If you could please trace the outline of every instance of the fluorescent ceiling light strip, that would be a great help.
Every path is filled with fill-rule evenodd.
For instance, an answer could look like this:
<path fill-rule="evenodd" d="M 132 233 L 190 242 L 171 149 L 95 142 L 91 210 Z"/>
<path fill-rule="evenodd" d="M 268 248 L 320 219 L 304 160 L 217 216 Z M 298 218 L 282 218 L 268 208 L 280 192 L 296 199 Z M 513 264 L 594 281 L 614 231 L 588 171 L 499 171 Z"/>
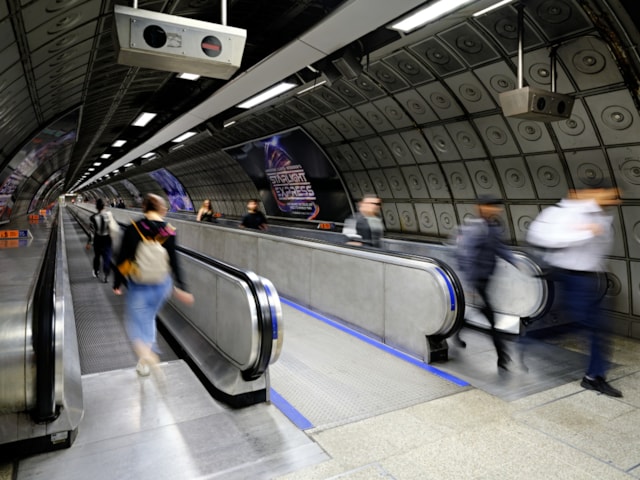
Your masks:
<path fill-rule="evenodd" d="M 514 0 L 503 0 L 501 1 L 488 7 L 473 14 L 473 17 L 477 17 L 485 14 L 504 5 L 511 3 Z"/>
<path fill-rule="evenodd" d="M 321 86 L 322 85 L 326 83 L 326 79 L 322 81 L 317 83 L 298 92 L 296 93 L 299 95 L 306 92 Z"/>
<path fill-rule="evenodd" d="M 247 109 L 257 105 L 266 101 L 297 86 L 296 84 L 287 82 L 282 82 L 238 105 L 236 106 L 239 108 L 243 108 Z"/>
<path fill-rule="evenodd" d="M 200 78 L 200 75 L 188 73 L 181 73 L 177 76 L 182 79 L 190 80 L 194 81 Z"/>
<path fill-rule="evenodd" d="M 149 158 L 156 155 L 156 153 L 154 152 L 149 152 L 145 154 L 140 158 Z"/>
<path fill-rule="evenodd" d="M 144 112 L 136 118 L 132 125 L 135 126 L 143 127 L 147 125 L 151 120 L 157 116 L 157 113 Z"/>
<path fill-rule="evenodd" d="M 120 147 L 124 145 L 127 141 L 125 140 L 117 140 L 111 145 L 114 147 Z"/>
<path fill-rule="evenodd" d="M 431 4 L 399 22 L 391 26 L 391 28 L 402 31 L 406 33 L 411 31 L 431 21 L 441 17 L 453 11 L 462 6 L 478 0 L 441 0 L 432 4 Z"/>
<path fill-rule="evenodd" d="M 102 154 L 100 157 L 100 158 L 105 159 L 107 159 L 111 157 L 111 154 Z"/>
<path fill-rule="evenodd" d="M 172 142 L 177 143 L 181 142 L 195 135 L 196 135 L 197 132 L 191 131 L 189 131 L 173 139 Z"/>
<path fill-rule="evenodd" d="M 226 128 L 231 126 L 237 123 L 236 122 L 234 119 L 233 121 L 231 121 L 227 123 L 223 124 L 223 128 Z"/>

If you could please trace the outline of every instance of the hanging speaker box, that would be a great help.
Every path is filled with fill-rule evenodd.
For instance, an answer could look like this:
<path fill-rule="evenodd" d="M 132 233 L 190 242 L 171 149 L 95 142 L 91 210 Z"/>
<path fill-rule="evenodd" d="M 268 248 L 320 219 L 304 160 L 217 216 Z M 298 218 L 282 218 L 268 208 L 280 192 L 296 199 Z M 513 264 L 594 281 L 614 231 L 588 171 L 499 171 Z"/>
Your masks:
<path fill-rule="evenodd" d="M 213 78 L 228 79 L 235 73 L 240 66 L 246 41 L 246 30 L 207 22 L 119 5 L 114 6 L 115 30 L 115 47 L 118 64 L 128 65 L 180 73 L 191 73 Z"/>
<path fill-rule="evenodd" d="M 561 94 L 531 87 L 525 87 L 501 93 L 499 97 L 504 116 L 546 122 L 550 122 L 568 119 L 571 116 L 574 100 L 570 95 Z"/>

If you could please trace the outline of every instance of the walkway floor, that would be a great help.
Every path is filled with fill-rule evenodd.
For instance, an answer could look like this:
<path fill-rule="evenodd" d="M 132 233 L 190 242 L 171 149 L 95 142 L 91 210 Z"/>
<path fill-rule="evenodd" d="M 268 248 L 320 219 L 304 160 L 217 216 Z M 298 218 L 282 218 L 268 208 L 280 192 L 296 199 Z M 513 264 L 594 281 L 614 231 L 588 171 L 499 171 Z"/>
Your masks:
<path fill-rule="evenodd" d="M 614 338 L 612 344 L 614 366 L 608 376 L 612 384 L 623 391 L 624 397 L 617 399 L 582 389 L 577 380 L 510 402 L 478 389 L 473 389 L 362 421 L 322 431 L 306 432 L 331 456 L 330 460 L 279 478 L 284 480 L 341 479 L 357 480 L 374 479 L 416 480 L 439 479 L 619 479 L 640 478 L 640 342 L 626 338 Z M 565 335 L 554 342 L 584 354 L 585 344 L 578 335 Z M 527 375 L 521 371 L 507 375 Z"/>
<path fill-rule="evenodd" d="M 259 478 L 276 478 L 280 480 L 353 480 L 392 479 L 396 480 L 487 479 L 640 479 L 640 341 L 615 336 L 612 341 L 614 366 L 609 373 L 610 382 L 624 393 L 624 398 L 613 398 L 582 389 L 575 378 L 530 395 L 514 397 L 482 388 L 463 389 L 446 396 L 362 420 L 336 426 L 316 427 L 305 432 L 330 458 L 281 477 L 267 477 L 269 471 L 262 471 Z M 583 354 L 587 346 L 579 335 L 565 335 L 552 338 L 551 342 Z M 517 377 L 530 374 L 519 368 L 503 377 L 506 385 L 524 385 Z M 11 465 L 0 464 L 0 480 L 13 479 Z M 470 333 L 463 336 L 470 344 L 468 349 L 478 348 L 482 338 Z M 452 347 L 451 356 L 460 359 L 464 354 Z M 203 473 L 198 479 L 211 478 Z"/>

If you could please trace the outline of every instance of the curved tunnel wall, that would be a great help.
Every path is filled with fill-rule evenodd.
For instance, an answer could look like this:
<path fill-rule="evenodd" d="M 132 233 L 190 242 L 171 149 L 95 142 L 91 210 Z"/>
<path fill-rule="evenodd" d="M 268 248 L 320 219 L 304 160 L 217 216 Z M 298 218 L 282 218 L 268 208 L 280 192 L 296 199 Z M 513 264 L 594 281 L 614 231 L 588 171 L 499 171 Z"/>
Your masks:
<path fill-rule="evenodd" d="M 587 2 L 530 0 L 525 9 L 524 84 L 548 90 L 551 84 L 550 46 L 557 46 L 557 92 L 574 95 L 575 103 L 570 120 L 547 123 L 503 117 L 497 95 L 516 88 L 517 29 L 515 8 L 509 5 L 479 18 L 438 22 L 371 54 L 363 73 L 354 80 L 339 79 L 301 95 L 291 95 L 238 118 L 236 125 L 222 130 L 210 128 L 211 137 L 146 165 L 130 179 L 142 192 L 159 190 L 144 172 L 164 165 L 183 182 L 197 208 L 202 198 L 212 197 L 216 209 L 233 216 L 243 213 L 246 198 L 256 196 L 252 182 L 221 148 L 300 125 L 313 136 L 333 160 L 353 199 L 375 192 L 384 200 L 383 217 L 388 231 L 434 238 L 450 236 L 453 228 L 473 211 L 473 202 L 478 194 L 491 193 L 505 199 L 504 236 L 513 244 L 522 243 L 528 225 L 544 206 L 555 203 L 571 186 L 594 185 L 609 177 L 620 187 L 624 204 L 614 210 L 616 241 L 609 264 L 611 272 L 610 307 L 615 314 L 617 332 L 640 338 L 640 116 L 631 69 L 621 51 L 630 51 L 627 38 L 611 26 L 618 20 L 610 16 L 608 24 L 596 23 Z"/>

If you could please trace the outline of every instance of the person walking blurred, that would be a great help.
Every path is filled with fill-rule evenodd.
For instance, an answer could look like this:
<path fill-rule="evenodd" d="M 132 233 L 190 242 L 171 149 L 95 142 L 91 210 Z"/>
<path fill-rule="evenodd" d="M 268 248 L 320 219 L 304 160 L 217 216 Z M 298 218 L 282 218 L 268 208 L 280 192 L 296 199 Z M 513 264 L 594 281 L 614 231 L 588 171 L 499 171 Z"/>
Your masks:
<path fill-rule="evenodd" d="M 342 232 L 347 238 L 347 244 L 361 246 L 381 247 L 384 230 L 384 224 L 380 216 L 382 201 L 377 195 L 371 194 L 366 194 L 358 204 L 358 211 L 350 217 L 345 220 L 344 226 Z"/>
<path fill-rule="evenodd" d="M 92 273 L 94 277 L 103 282 L 108 284 L 108 279 L 111 269 L 112 241 L 110 233 L 110 226 L 114 221 L 110 212 L 105 207 L 104 201 L 99 198 L 96 202 L 96 208 L 97 212 L 90 217 L 88 240 L 86 247 L 90 249 L 92 245 L 94 250 L 93 267 Z M 100 278 L 100 269 L 101 263 L 103 276 Z"/>
<path fill-rule="evenodd" d="M 205 199 L 202 204 L 197 213 L 196 221 L 201 222 L 215 222 L 215 213 L 212 208 L 211 201 L 210 199 Z"/>
<path fill-rule="evenodd" d="M 261 230 L 265 231 L 268 229 L 267 220 L 265 216 L 258 208 L 258 203 L 259 203 L 257 199 L 250 199 L 247 204 L 247 211 L 242 218 L 240 224 L 240 228 L 248 228 Z"/>
<path fill-rule="evenodd" d="M 480 196 L 476 205 L 477 217 L 470 220 L 460 227 L 458 234 L 456 254 L 459 270 L 469 286 L 474 289 L 482 300 L 483 304 L 480 310 L 489 323 L 493 342 L 498 356 L 497 364 L 499 368 L 507 370 L 511 360 L 504 341 L 496 328 L 494 309 L 487 291 L 499 256 L 517 268 L 516 260 L 512 253 L 503 242 L 501 238 L 501 226 L 497 219 L 502 210 L 502 200 L 491 196 Z M 457 337 L 458 341 L 465 345 L 461 339 Z"/>
<path fill-rule="evenodd" d="M 136 370 L 140 376 L 148 376 L 151 368 L 156 367 L 159 361 L 156 342 L 156 315 L 165 302 L 172 294 L 178 300 L 188 305 L 192 304 L 194 300 L 192 295 L 188 293 L 179 267 L 176 249 L 176 230 L 163 219 L 167 211 L 166 202 L 156 194 L 148 194 L 143 201 L 143 209 L 144 217 L 126 228 L 116 263 L 120 275 L 116 275 L 113 287 L 115 295 L 121 295 L 121 284 L 126 281 L 128 289 L 126 305 L 126 329 L 138 359 Z M 152 259 L 154 280 L 146 279 L 152 276 L 141 271 L 142 258 L 139 249 L 141 242 L 156 242 L 162 245 L 159 249 L 156 244 L 157 258 Z"/>
<path fill-rule="evenodd" d="M 622 397 L 622 392 L 605 381 L 608 368 L 608 334 L 605 319 L 601 306 L 607 287 L 605 257 L 610 251 L 613 244 L 613 217 L 604 211 L 605 207 L 620 204 L 618 190 L 608 182 L 599 186 L 570 190 L 568 196 L 555 205 L 544 209 L 529 227 L 526 239 L 531 244 L 545 249 L 544 260 L 552 269 L 552 277 L 559 287 L 560 295 L 568 315 L 585 328 L 590 341 L 590 356 L 585 375 L 581 381 L 581 386 L 614 397 Z"/>

